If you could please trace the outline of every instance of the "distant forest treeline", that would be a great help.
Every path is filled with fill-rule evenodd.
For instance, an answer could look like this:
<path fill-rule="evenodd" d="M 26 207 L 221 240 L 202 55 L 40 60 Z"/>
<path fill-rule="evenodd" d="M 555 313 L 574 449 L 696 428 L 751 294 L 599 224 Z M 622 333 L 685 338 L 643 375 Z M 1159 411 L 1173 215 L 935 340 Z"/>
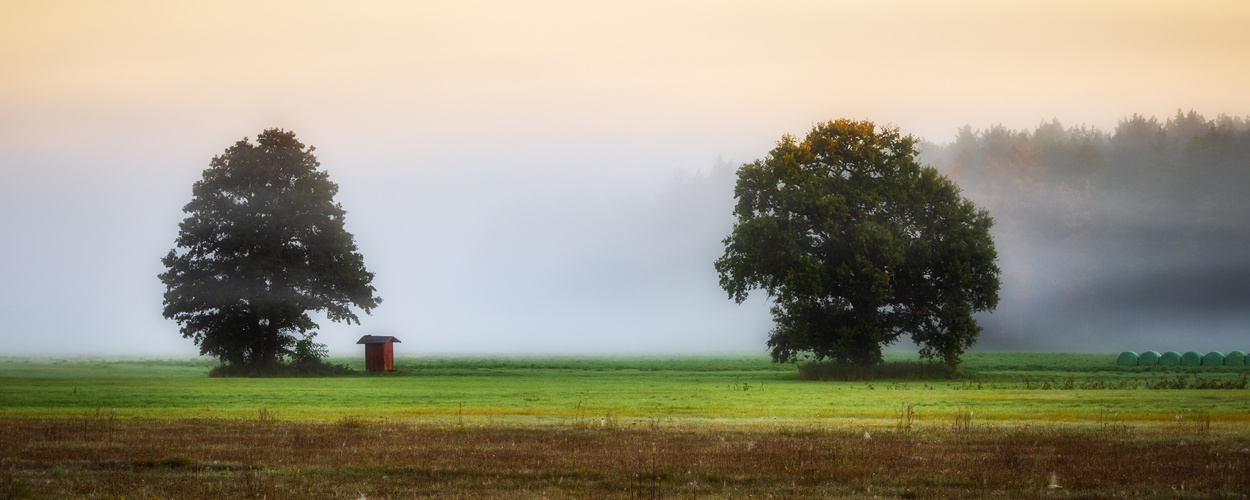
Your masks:
<path fill-rule="evenodd" d="M 1250 350 L 1250 119 L 1220 115 L 1212 121 L 1192 111 L 1163 120 L 1133 115 L 1108 132 L 1085 126 L 1066 127 L 1057 121 L 1044 122 L 1033 130 L 1012 130 L 1000 125 L 978 130 L 965 126 L 952 143 L 922 143 L 922 161 L 939 169 L 996 220 L 992 231 L 1003 272 L 999 307 L 991 314 L 977 316 L 985 330 L 977 348 L 1061 351 L 1122 350 Z M 676 175 L 664 195 L 641 212 L 631 205 L 629 219 L 644 225 L 618 246 L 628 255 L 644 255 L 667 262 L 661 282 L 697 281 L 718 292 L 710 262 L 724 251 L 720 242 L 731 229 L 736 162 L 718 161 L 708 173 Z M 714 301 L 726 300 L 717 292 Z"/>
<path fill-rule="evenodd" d="M 1210 121 L 1196 112 L 1180 112 L 1164 121 L 1135 115 L 1124 120 L 1110 133 L 1086 126 L 1066 127 L 1057 121 L 1043 123 L 1031 132 L 997 126 L 978 131 L 965 126 L 951 144 L 924 143 L 922 158 L 960 185 L 966 196 L 990 211 L 996 222 L 995 234 L 1004 272 L 1003 303 L 986 323 L 988 336 L 1003 341 L 1003 347 L 1029 347 L 1036 335 L 1131 336 L 1164 339 L 1200 329 L 1209 334 L 1229 333 L 1246 322 L 1250 300 L 1250 156 L 1250 120 L 1222 115 Z"/>

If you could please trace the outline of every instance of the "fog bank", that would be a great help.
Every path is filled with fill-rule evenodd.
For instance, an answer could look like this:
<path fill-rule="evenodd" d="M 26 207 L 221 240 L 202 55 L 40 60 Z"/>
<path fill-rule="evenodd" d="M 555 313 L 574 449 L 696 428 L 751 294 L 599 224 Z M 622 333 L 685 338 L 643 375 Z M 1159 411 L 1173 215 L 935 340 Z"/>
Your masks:
<path fill-rule="evenodd" d="M 1108 132 L 1089 127 L 1065 127 L 1057 121 L 1045 122 L 1033 130 L 1010 130 L 1000 126 L 977 130 L 965 127 L 954 143 L 926 145 L 924 158 L 959 183 L 965 195 L 990 211 L 997 222 L 993 230 L 1003 270 L 1001 303 L 995 312 L 980 317 L 985 330 L 979 348 L 1046 350 L 1244 350 L 1250 347 L 1250 182 L 1250 122 L 1222 115 L 1210 121 L 1196 112 L 1179 113 L 1164 120 L 1133 115 Z"/>

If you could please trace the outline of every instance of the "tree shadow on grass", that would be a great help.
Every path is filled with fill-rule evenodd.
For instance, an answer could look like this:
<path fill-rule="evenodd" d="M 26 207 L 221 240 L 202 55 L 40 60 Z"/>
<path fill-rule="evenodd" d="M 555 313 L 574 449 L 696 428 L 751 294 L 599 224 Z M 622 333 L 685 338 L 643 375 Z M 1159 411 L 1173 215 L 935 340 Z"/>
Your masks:
<path fill-rule="evenodd" d="M 222 364 L 215 367 L 209 371 L 208 376 L 213 378 L 234 377 L 262 378 L 269 377 L 277 378 L 286 377 L 330 377 L 357 374 L 358 372 L 345 364 L 335 364 L 320 360 L 289 363 L 281 363 L 266 367 L 259 367 L 244 365 Z"/>
<path fill-rule="evenodd" d="M 860 381 L 886 379 L 911 380 L 945 380 L 966 378 L 965 374 L 942 363 L 932 362 L 900 361 L 883 363 L 873 366 L 866 366 L 838 363 L 830 361 L 811 361 L 798 364 L 799 377 L 804 380 L 823 381 Z"/>

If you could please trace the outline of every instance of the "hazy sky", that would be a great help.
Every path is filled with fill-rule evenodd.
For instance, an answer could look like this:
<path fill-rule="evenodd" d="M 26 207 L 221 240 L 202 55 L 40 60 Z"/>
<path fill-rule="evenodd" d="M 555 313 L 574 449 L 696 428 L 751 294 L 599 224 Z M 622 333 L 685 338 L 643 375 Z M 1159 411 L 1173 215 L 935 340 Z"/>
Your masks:
<path fill-rule="evenodd" d="M 761 351 L 771 322 L 763 299 L 736 306 L 719 290 L 711 264 L 731 223 L 729 168 L 713 169 L 718 157 L 736 163 L 762 157 L 782 134 L 803 134 L 817 121 L 841 117 L 873 119 L 936 142 L 950 141 L 960 126 L 1030 128 L 1050 118 L 1109 130 L 1130 113 L 1169 116 L 1179 109 L 1250 116 L 1250 2 L 1115 1 L 699 2 L 78 2 L 0 1 L 0 354 L 194 354 L 197 349 L 161 316 L 160 257 L 171 248 L 191 186 L 211 159 L 235 141 L 273 126 L 292 130 L 312 146 L 336 183 L 353 232 L 385 302 L 357 328 L 323 323 L 321 339 L 337 354 L 356 353 L 359 334 L 391 334 L 404 340 L 398 353 L 611 353 Z"/>

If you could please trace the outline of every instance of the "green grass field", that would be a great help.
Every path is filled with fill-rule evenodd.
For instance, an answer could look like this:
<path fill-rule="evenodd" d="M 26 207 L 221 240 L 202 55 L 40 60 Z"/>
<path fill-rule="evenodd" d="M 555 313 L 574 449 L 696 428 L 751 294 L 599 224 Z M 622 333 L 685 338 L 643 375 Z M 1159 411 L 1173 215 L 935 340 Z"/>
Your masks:
<path fill-rule="evenodd" d="M 122 418 L 254 418 L 261 409 L 282 420 L 411 419 L 548 424 L 612 416 L 629 421 L 713 421 L 723 424 L 787 423 L 850 420 L 862 425 L 892 425 L 904 405 L 913 405 L 915 423 L 942 425 L 971 410 L 974 420 L 992 422 L 1028 421 L 1066 423 L 1103 422 L 1111 415 L 1119 421 L 1168 424 L 1188 412 L 1200 412 L 1221 423 L 1250 421 L 1250 400 L 1247 389 L 1150 389 L 1150 384 L 1179 377 L 1234 381 L 1248 371 L 1244 368 L 1116 367 L 1113 355 L 972 353 L 966 356 L 961 379 L 906 380 L 890 379 L 823 382 L 801 380 L 794 365 L 777 365 L 762 356 L 622 358 L 412 358 L 396 360 L 396 372 L 328 378 L 207 378 L 212 361 L 0 359 L 0 415 L 12 417 L 84 416 L 107 410 Z M 362 368 L 355 358 L 334 361 Z"/>
<path fill-rule="evenodd" d="M 0 498 L 50 499 L 391 498 L 1007 498 L 1031 497 L 1241 498 L 1250 485 L 1250 389 L 1245 389 L 1246 368 L 1117 368 L 1114 355 L 969 353 L 959 378 L 878 378 L 836 381 L 802 381 L 795 365 L 775 365 L 764 356 L 635 358 L 413 358 L 396 360 L 396 372 L 325 378 L 208 378 L 213 361 L 0 359 Z M 361 369 L 356 359 L 333 360 Z"/>

